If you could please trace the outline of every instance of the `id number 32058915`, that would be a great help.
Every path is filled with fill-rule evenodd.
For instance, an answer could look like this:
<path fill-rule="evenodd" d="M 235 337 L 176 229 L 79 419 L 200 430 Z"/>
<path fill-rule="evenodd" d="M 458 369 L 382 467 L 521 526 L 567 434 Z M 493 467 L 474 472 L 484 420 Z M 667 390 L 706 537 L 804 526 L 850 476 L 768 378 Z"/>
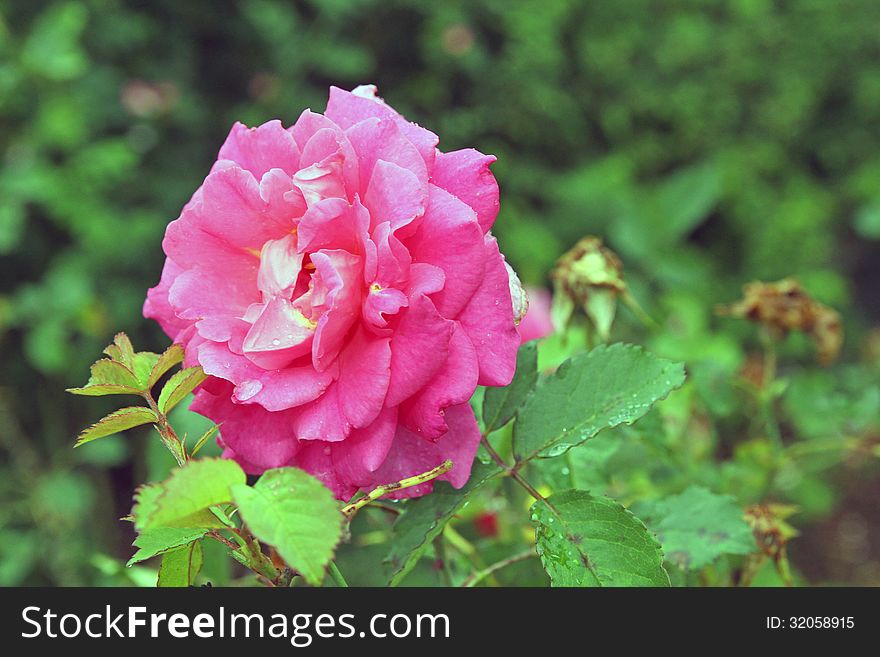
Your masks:
<path fill-rule="evenodd" d="M 855 618 L 852 616 L 793 616 L 785 618 L 776 616 L 766 616 L 766 629 L 853 629 L 855 626 Z"/>

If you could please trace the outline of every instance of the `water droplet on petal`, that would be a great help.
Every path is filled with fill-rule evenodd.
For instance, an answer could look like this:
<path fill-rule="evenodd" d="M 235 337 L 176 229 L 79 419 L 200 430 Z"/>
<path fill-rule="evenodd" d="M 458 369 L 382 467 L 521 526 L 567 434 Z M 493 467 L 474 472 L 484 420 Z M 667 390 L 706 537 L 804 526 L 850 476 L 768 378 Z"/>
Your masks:
<path fill-rule="evenodd" d="M 247 380 L 238 385 L 235 390 L 235 397 L 240 401 L 246 401 L 252 398 L 262 390 L 263 386 L 262 382 L 254 379 L 255 380 Z"/>

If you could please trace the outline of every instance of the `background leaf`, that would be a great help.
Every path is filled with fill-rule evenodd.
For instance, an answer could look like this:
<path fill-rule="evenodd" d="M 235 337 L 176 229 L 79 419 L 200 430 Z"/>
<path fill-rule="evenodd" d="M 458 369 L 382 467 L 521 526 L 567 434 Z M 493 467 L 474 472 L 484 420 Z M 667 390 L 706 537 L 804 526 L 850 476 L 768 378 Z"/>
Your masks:
<path fill-rule="evenodd" d="M 691 486 L 680 494 L 659 500 L 639 503 L 634 509 L 659 539 L 663 547 L 666 561 L 683 569 L 698 570 L 710 564 L 724 554 L 744 555 L 756 551 L 755 541 L 745 520 L 743 511 L 730 495 L 718 495 L 701 486 Z"/>

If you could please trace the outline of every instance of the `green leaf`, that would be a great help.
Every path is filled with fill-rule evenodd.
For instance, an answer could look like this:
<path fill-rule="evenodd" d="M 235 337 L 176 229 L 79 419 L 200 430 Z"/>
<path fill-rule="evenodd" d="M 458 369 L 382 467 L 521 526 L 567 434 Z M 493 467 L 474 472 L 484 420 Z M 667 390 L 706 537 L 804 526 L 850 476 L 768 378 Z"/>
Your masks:
<path fill-rule="evenodd" d="M 134 541 L 133 545 L 139 548 L 125 566 L 129 566 L 167 552 L 202 538 L 209 531 L 204 528 L 163 528 L 144 530 Z"/>
<path fill-rule="evenodd" d="M 184 546 L 167 552 L 163 555 L 161 564 L 158 574 L 157 587 L 187 587 L 194 584 L 203 564 L 203 549 L 200 539 Z"/>
<path fill-rule="evenodd" d="M 176 373 L 170 378 L 161 391 L 158 401 L 159 411 L 166 414 L 208 377 L 199 366 L 183 369 Z"/>
<path fill-rule="evenodd" d="M 159 418 L 154 411 L 145 407 L 126 407 L 108 415 L 80 433 L 74 447 L 78 447 L 93 440 L 120 432 L 140 425 L 157 422 Z"/>
<path fill-rule="evenodd" d="M 484 395 L 482 410 L 483 425 L 487 434 L 504 425 L 511 420 L 535 386 L 538 374 L 537 367 L 537 341 L 530 341 L 520 347 L 517 356 L 516 371 L 513 381 L 507 386 L 499 388 L 493 387 L 487 388 Z"/>
<path fill-rule="evenodd" d="M 455 489 L 446 482 L 437 482 L 431 494 L 408 501 L 404 512 L 396 521 L 393 527 L 393 539 L 390 552 L 385 560 L 393 570 L 388 585 L 397 586 L 415 566 L 419 559 L 441 533 L 448 522 L 467 502 L 472 493 L 502 471 L 496 464 L 475 463 L 468 483 L 460 489 Z"/>
<path fill-rule="evenodd" d="M 294 468 L 280 468 L 266 471 L 252 488 L 242 483 L 233 487 L 233 495 L 243 521 L 257 538 L 274 547 L 289 565 L 300 573 L 310 584 L 317 585 L 322 581 L 326 567 L 333 557 L 334 551 L 342 536 L 344 518 L 331 492 L 318 480 L 301 470 Z"/>
<path fill-rule="evenodd" d="M 133 511 L 136 529 L 140 532 L 149 529 L 168 527 L 212 528 L 224 526 L 207 507 L 232 501 L 232 487 L 246 482 L 246 475 L 238 464 L 228 459 L 203 459 L 196 461 L 191 461 L 181 468 L 174 471 L 164 482 L 143 486 L 138 490 Z"/>
<path fill-rule="evenodd" d="M 513 446 L 517 462 L 527 461 L 536 456 L 547 457 L 558 455 L 594 436 L 602 429 L 632 423 L 644 415 L 654 403 L 682 384 L 685 378 L 683 365 L 658 358 L 637 346 L 621 344 L 601 346 L 588 353 L 575 356 L 563 363 L 555 373 L 540 384 L 526 400 L 514 425 Z"/>
<path fill-rule="evenodd" d="M 137 380 L 139 387 L 144 390 L 148 389 L 152 370 L 159 360 L 159 355 L 152 352 L 137 352 L 133 358 L 133 371 Z"/>
<path fill-rule="evenodd" d="M 745 520 L 743 511 L 731 496 L 716 494 L 700 486 L 691 486 L 681 494 L 656 501 L 641 503 L 635 508 L 651 530 L 656 533 L 662 545 L 667 561 L 683 569 L 698 570 L 710 564 L 724 554 L 746 555 L 755 551 L 756 547 L 752 533 Z"/>
<path fill-rule="evenodd" d="M 148 388 L 152 388 L 167 371 L 183 361 L 185 355 L 183 347 L 178 344 L 173 344 L 161 354 L 153 366 L 148 379 Z"/>
<path fill-rule="evenodd" d="M 539 500 L 532 505 L 532 518 L 536 525 L 536 541 L 538 554 L 553 586 L 669 586 L 669 578 L 662 566 L 662 551 L 659 543 L 640 520 L 618 503 L 606 497 L 595 497 L 584 491 L 568 490 L 553 495 L 545 502 Z"/>
<path fill-rule="evenodd" d="M 129 369 L 120 363 L 109 359 L 102 359 L 92 364 L 90 377 L 85 387 L 68 389 L 67 391 L 73 394 L 93 396 L 99 396 L 113 394 L 140 394 L 141 390 L 136 377 Z"/>
<path fill-rule="evenodd" d="M 242 484 L 233 487 L 234 500 L 238 506 L 241 517 L 257 538 L 274 547 L 290 566 L 299 571 L 308 582 L 314 585 L 320 584 L 325 568 L 332 558 L 335 548 L 342 536 L 344 519 L 332 494 L 319 480 L 296 468 L 280 468 L 265 472 L 253 488 Z"/>
<path fill-rule="evenodd" d="M 123 365 L 130 371 L 134 372 L 134 362 L 135 352 L 132 343 L 125 333 L 119 332 L 114 338 L 114 342 L 104 349 L 104 353 L 109 356 L 113 360 Z"/>

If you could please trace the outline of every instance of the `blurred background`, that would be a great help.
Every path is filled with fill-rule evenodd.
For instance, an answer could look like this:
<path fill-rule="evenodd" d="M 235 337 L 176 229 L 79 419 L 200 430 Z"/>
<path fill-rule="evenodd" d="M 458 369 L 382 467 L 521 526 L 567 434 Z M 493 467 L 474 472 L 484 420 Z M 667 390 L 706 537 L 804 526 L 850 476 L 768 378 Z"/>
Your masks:
<path fill-rule="evenodd" d="M 790 552 L 796 579 L 801 584 L 880 585 L 880 431 L 880 4 L 872 0 L 591 1 L 537 0 L 326 0 L 211 2 L 90 0 L 49 2 L 6 0 L 0 11 L 0 585 L 152 584 L 155 573 L 120 565 L 131 553 L 132 530 L 117 519 L 128 512 L 134 486 L 165 474 L 173 463 L 148 430 L 136 430 L 73 451 L 77 431 L 113 408 L 114 398 L 73 398 L 62 390 L 85 382 L 90 364 L 119 329 L 128 332 L 138 348 L 161 352 L 169 340 L 140 314 L 145 291 L 160 278 L 162 232 L 203 179 L 233 122 L 294 121 L 304 107 L 323 111 L 329 87 L 376 83 L 382 96 L 406 116 L 439 134 L 443 151 L 472 146 L 495 155 L 503 205 L 495 231 L 508 258 L 528 285 L 547 288 L 554 261 L 584 235 L 599 235 L 619 256 L 632 295 L 658 325 L 647 328 L 622 308 L 611 339 L 641 342 L 660 355 L 686 361 L 691 382 L 663 409 L 622 434 L 622 446 L 591 454 L 588 483 L 626 502 L 660 491 L 676 492 L 693 481 L 735 496 L 742 506 L 767 499 L 797 506 Z M 715 315 L 715 306 L 739 299 L 743 283 L 796 276 L 812 296 L 842 313 L 846 337 L 840 361 L 829 368 L 818 367 L 809 340 L 794 334 L 780 346 L 779 369 L 786 388 L 778 401 L 783 440 L 809 456 L 780 472 L 769 498 L 753 474 L 762 457 L 749 403 L 737 385 L 761 348 L 754 325 Z M 458 531 L 479 548 L 523 541 L 529 527 L 522 508 L 510 526 L 497 496 L 472 504 Z M 383 554 L 384 526 L 368 518 L 362 554 Z M 525 563 L 502 583 L 540 583 L 536 569 Z M 206 422 L 182 410 L 177 431 L 199 432 Z M 222 583 L 229 575 L 224 561 L 209 559 L 209 578 Z M 352 583 L 373 583 L 364 568 Z M 412 581 L 430 584 L 429 567 Z"/>

